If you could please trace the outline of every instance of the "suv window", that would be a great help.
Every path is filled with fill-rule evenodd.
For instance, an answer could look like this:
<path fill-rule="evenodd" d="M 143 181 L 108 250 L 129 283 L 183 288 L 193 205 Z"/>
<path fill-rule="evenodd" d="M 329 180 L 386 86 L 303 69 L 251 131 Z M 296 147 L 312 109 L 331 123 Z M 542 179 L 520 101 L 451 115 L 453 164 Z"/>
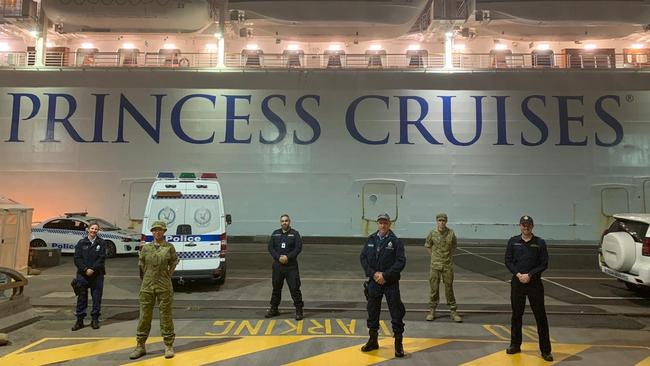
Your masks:
<path fill-rule="evenodd" d="M 636 242 L 642 242 L 643 238 L 645 238 L 649 225 L 645 223 L 634 221 L 620 219 L 616 219 L 610 226 L 607 232 L 626 232 L 630 234 Z"/>

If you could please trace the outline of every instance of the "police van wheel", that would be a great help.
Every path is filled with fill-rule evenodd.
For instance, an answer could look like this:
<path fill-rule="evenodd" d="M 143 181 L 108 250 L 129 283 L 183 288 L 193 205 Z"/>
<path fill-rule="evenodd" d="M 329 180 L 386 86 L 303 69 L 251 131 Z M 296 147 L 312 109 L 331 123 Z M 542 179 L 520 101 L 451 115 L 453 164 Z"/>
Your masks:
<path fill-rule="evenodd" d="M 223 285 L 225 283 L 226 275 L 226 271 L 224 270 L 223 274 L 219 279 L 215 280 L 213 280 L 213 283 L 216 285 Z"/>
<path fill-rule="evenodd" d="M 30 247 L 35 248 L 47 247 L 47 245 L 43 240 L 39 239 L 35 239 L 30 242 Z"/>
<path fill-rule="evenodd" d="M 114 243 L 110 241 L 107 241 L 106 246 L 106 257 L 109 258 L 114 258 L 116 255 L 116 247 Z"/>

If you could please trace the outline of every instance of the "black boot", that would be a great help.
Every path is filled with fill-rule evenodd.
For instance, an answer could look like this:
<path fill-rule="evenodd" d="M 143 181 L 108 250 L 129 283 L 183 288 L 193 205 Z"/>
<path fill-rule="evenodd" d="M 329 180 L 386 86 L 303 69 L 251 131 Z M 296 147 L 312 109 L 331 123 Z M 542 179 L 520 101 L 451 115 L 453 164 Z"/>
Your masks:
<path fill-rule="evenodd" d="M 395 335 L 394 347 L 395 349 L 395 357 L 402 358 L 400 357 L 405 357 L 405 354 L 403 346 L 403 339 L 402 335 Z"/>
<path fill-rule="evenodd" d="M 298 321 L 303 319 L 304 318 L 303 311 L 303 307 L 296 307 L 295 319 L 298 320 Z"/>
<path fill-rule="evenodd" d="M 277 316 L 280 314 L 277 307 L 271 306 L 273 307 L 270 307 L 265 315 L 265 318 L 269 318 Z"/>
<path fill-rule="evenodd" d="M 78 318 L 76 322 L 71 329 L 72 331 L 76 331 L 80 329 L 84 328 L 84 324 L 83 319 L 79 318 Z"/>
<path fill-rule="evenodd" d="M 367 342 L 361 349 L 362 352 L 367 352 L 378 349 L 379 348 L 378 339 L 378 330 L 369 329 L 369 339 Z"/>
<path fill-rule="evenodd" d="M 100 328 L 99 321 L 98 319 L 94 318 L 93 320 L 92 318 L 91 325 L 92 329 L 98 329 Z"/>

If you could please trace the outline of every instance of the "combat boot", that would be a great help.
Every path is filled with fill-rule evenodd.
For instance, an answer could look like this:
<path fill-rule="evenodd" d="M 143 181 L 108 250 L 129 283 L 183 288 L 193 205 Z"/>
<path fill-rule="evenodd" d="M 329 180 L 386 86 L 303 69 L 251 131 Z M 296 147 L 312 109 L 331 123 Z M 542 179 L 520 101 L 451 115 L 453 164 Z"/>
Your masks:
<path fill-rule="evenodd" d="M 369 329 L 369 339 L 367 342 L 361 349 L 362 352 L 367 352 L 378 349 L 379 348 L 378 339 L 378 330 Z"/>
<path fill-rule="evenodd" d="M 303 307 L 296 307 L 295 318 L 298 321 L 303 319 L 304 318 L 303 311 Z"/>
<path fill-rule="evenodd" d="M 165 345 L 165 348 L 164 357 L 167 359 L 173 358 L 175 354 L 174 350 L 172 345 Z"/>
<path fill-rule="evenodd" d="M 462 322 L 462 318 L 458 313 L 457 311 L 451 311 L 450 315 L 451 319 L 455 322 L 460 323 Z"/>
<path fill-rule="evenodd" d="M 403 336 L 401 335 L 395 335 L 394 347 L 395 349 L 395 357 L 401 358 L 406 356 L 405 355 L 405 354 L 403 346 Z"/>
<path fill-rule="evenodd" d="M 274 306 L 270 307 L 265 315 L 265 318 L 269 318 L 274 317 L 280 315 L 280 314 L 277 307 L 272 307 Z"/>
<path fill-rule="evenodd" d="M 145 355 L 146 355 L 145 343 L 143 342 L 138 342 L 136 346 L 129 356 L 130 359 L 137 359 Z"/>
<path fill-rule="evenodd" d="M 433 321 L 435 318 L 435 309 L 432 308 L 426 316 L 426 321 Z"/>
<path fill-rule="evenodd" d="M 78 318 L 76 322 L 71 329 L 72 331 L 76 331 L 80 329 L 84 328 L 84 324 L 83 319 L 79 318 Z"/>

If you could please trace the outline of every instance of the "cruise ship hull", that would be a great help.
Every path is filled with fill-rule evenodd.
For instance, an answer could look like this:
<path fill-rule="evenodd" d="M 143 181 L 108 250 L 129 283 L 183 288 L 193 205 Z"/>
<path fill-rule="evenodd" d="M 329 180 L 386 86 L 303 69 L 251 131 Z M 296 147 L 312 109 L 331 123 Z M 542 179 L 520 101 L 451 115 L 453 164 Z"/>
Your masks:
<path fill-rule="evenodd" d="M 372 230 L 377 213 L 387 211 L 395 218 L 395 232 L 404 237 L 423 237 L 432 226 L 436 211 L 446 211 L 460 238 L 501 239 L 517 232 L 516 221 L 523 213 L 534 217 L 538 233 L 546 238 L 565 241 L 596 240 L 610 215 L 620 211 L 644 212 L 650 197 L 649 74 L 640 72 L 543 71 L 446 73 L 349 71 L 197 72 L 116 69 L 85 71 L 0 71 L 0 193 L 34 207 L 36 220 L 66 212 L 84 210 L 126 226 L 136 225 L 142 216 L 148 188 L 159 171 L 218 173 L 227 212 L 234 216 L 228 235 L 264 235 L 277 225 L 278 215 L 288 212 L 303 235 L 361 236 Z"/>

